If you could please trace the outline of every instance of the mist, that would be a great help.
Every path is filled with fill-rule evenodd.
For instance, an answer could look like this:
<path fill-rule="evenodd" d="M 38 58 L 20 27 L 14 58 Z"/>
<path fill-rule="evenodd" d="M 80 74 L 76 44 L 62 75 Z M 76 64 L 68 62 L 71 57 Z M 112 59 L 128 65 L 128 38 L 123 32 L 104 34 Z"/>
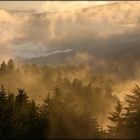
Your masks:
<path fill-rule="evenodd" d="M 68 9 L 67 7 L 59 8 L 55 10 L 55 5 L 53 11 L 49 12 L 47 5 L 40 9 L 25 9 L 20 10 L 0 9 L 0 31 L 1 35 L 0 42 L 0 61 L 1 65 L 0 70 L 0 84 L 5 86 L 9 91 L 16 92 L 18 87 L 25 89 L 29 96 L 29 98 L 34 100 L 40 105 L 48 94 L 53 98 L 54 89 L 59 88 L 64 98 L 67 98 L 72 95 L 73 103 L 78 104 L 77 111 L 81 111 L 82 106 L 86 104 L 89 111 L 93 106 L 95 107 L 92 116 L 98 118 L 97 121 L 103 129 L 106 129 L 106 125 L 109 124 L 107 117 L 109 113 L 114 110 L 114 106 L 118 99 L 125 103 L 125 95 L 131 93 L 131 87 L 140 82 L 140 53 L 140 27 L 140 2 L 121 2 L 104 3 L 100 5 L 88 6 L 87 7 L 78 5 L 73 11 Z M 12 70 L 8 68 L 9 63 L 9 59 L 13 59 L 12 62 L 14 66 Z"/>

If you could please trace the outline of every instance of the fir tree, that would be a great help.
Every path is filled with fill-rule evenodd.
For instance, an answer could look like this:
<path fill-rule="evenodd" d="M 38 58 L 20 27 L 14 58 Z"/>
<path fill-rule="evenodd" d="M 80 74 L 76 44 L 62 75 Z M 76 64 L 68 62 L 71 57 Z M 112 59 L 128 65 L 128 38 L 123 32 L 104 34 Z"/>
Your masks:
<path fill-rule="evenodd" d="M 10 60 L 7 62 L 7 68 L 9 72 L 12 72 L 13 71 L 15 67 L 14 62 L 12 59 L 8 59 Z"/>
<path fill-rule="evenodd" d="M 7 67 L 5 61 L 3 61 L 1 65 L 1 69 L 2 73 L 5 73 L 7 69 Z"/>
<path fill-rule="evenodd" d="M 128 134 L 127 136 L 131 138 L 139 138 L 140 126 L 140 89 L 138 85 L 134 85 L 136 86 L 131 90 L 132 94 L 130 95 L 126 95 L 126 102 L 129 104 L 127 105 L 129 106 L 125 107 L 125 112 L 127 112 L 123 115 L 125 115 L 126 126 L 126 130 Z"/>
<path fill-rule="evenodd" d="M 23 104 L 28 102 L 28 97 L 24 90 L 22 89 L 18 89 L 18 95 L 16 97 L 16 101 L 17 103 L 22 105 Z"/>
<path fill-rule="evenodd" d="M 112 115 L 107 118 L 114 124 L 111 126 L 108 125 L 109 131 L 108 129 L 109 133 L 109 136 L 115 138 L 121 138 L 123 125 L 123 116 L 122 112 L 123 108 L 121 103 L 118 99 L 117 104 L 115 107 L 115 111 L 111 113 L 110 114 Z"/>

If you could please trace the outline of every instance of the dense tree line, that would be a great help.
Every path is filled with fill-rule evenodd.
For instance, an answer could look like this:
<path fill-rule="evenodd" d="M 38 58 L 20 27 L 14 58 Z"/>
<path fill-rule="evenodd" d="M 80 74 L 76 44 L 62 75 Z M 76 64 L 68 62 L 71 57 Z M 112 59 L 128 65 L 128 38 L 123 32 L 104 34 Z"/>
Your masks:
<path fill-rule="evenodd" d="M 23 89 L 19 89 L 17 95 L 12 94 L 14 93 L 7 92 L 3 86 L 1 86 L 0 93 L 0 138 L 3 139 L 14 139 L 41 138 L 43 137 L 43 133 L 42 132 L 45 128 L 45 123 L 44 121 L 40 116 L 38 108 L 34 101 L 29 101 L 27 94 L 25 93 Z"/>
<path fill-rule="evenodd" d="M 29 100 L 27 95 L 23 89 L 18 89 L 18 93 L 14 94 L 10 92 L 7 92 L 3 85 L 1 86 L 0 93 L 0 139 L 37 139 L 60 138 L 140 138 L 139 131 L 140 133 L 140 89 L 137 85 L 132 91 L 133 95 L 126 95 L 127 106 L 123 107 L 122 103 L 118 99 L 114 112 L 110 113 L 111 114 L 108 118 L 113 124 L 108 126 L 108 131 L 102 130 L 97 121 L 96 118 L 94 118 L 86 105 L 84 105 L 83 110 L 79 111 L 76 108 L 77 104 L 73 104 L 73 100 L 71 96 L 68 98 L 64 98 L 63 94 L 59 88 L 56 88 L 53 93 L 53 97 L 50 97 L 49 93 L 42 105 L 37 105 L 34 100 Z"/>
<path fill-rule="evenodd" d="M 70 98 L 63 98 L 61 91 L 57 88 L 54 90 L 54 94 L 53 98 L 50 98 L 48 94 L 42 105 L 36 105 L 36 104 L 33 100 L 29 100 L 28 96 L 27 95 L 23 89 L 18 89 L 18 92 L 15 96 L 13 93 L 7 92 L 3 86 L 1 86 L 0 93 L 0 138 L 2 139 L 6 139 L 10 138 L 15 139 L 34 139 L 39 138 L 37 139 L 58 138 L 91 138 L 96 137 L 94 138 L 99 138 L 103 135 L 102 134 L 97 123 L 97 120 L 90 115 L 92 114 L 85 109 L 83 111 L 79 112 L 76 111 L 75 106 Z"/>
<path fill-rule="evenodd" d="M 102 124 L 105 120 L 105 115 L 107 118 L 108 112 L 108 111 L 112 109 L 112 105 L 116 102 L 117 98 L 113 95 L 112 96 L 112 91 L 111 87 L 113 83 L 112 82 L 112 81 L 101 75 L 96 75 L 89 69 L 84 65 L 64 65 L 52 66 L 48 65 L 44 66 L 40 66 L 33 64 L 27 64 L 19 63 L 21 64 L 16 63 L 12 60 L 7 61 L 9 62 L 2 62 L 1 66 L 0 67 L 0 85 L 4 85 L 7 89 L 13 92 L 17 92 L 16 90 L 18 87 L 26 89 L 26 92 L 28 92 L 28 96 L 36 101 L 37 104 L 43 103 L 44 98 L 46 97 L 48 93 L 52 93 L 55 88 L 60 88 L 63 95 L 64 96 L 72 96 L 73 98 L 73 102 L 77 103 L 78 105 L 77 109 L 82 108 L 82 105 L 86 103 L 89 109 L 93 110 L 95 111 L 92 111 L 95 117 L 99 116 L 98 117 L 98 121 L 102 122 Z M 100 102 L 100 105 L 96 105 L 99 104 Z"/>
<path fill-rule="evenodd" d="M 68 70 L 69 71 L 74 74 L 76 70 L 82 70 L 83 66 L 78 67 L 70 66 L 69 67 L 63 66 L 57 68 L 45 66 L 41 68 L 35 65 L 23 65 L 24 69 L 20 69 L 14 65 L 13 60 L 9 60 L 8 63 L 2 62 L 0 69 L 0 82 L 5 84 L 4 80 L 8 82 L 14 80 L 13 85 L 15 84 L 14 88 L 18 87 L 18 83 L 15 82 L 21 82 L 25 75 L 27 79 L 31 74 L 39 76 L 42 82 L 37 83 L 38 89 L 36 94 L 41 95 L 43 90 L 46 90 L 44 101 L 40 102 L 39 103 L 32 99 L 29 92 L 27 94 L 24 89 L 12 90 L 10 88 L 6 88 L 2 85 L 0 89 L 0 139 L 38 139 L 61 138 L 127 138 L 140 138 L 139 131 L 140 133 L 140 89 L 137 84 L 132 90 L 132 94 L 126 95 L 125 102 L 120 102 L 117 97 L 112 95 L 110 86 L 108 85 L 109 81 L 101 86 L 103 87 L 98 87 L 97 80 L 101 81 L 95 77 L 89 79 L 97 82 L 94 82 L 95 86 L 89 83 L 85 84 L 79 79 L 70 79 L 64 76 L 63 73 L 69 74 Z M 110 124 L 108 124 L 108 130 L 103 130 L 99 116 L 105 117 L 108 116 L 108 120 L 110 120 Z M 115 110 L 110 113 L 111 114 L 107 113 L 106 109 L 109 109 L 111 102 L 116 103 Z M 44 85 L 46 88 L 42 90 L 40 84 L 45 83 Z M 47 90 L 51 85 L 53 90 Z M 89 73 L 89 77 L 93 77 Z M 31 94 L 35 93 L 33 90 Z M 8 83 L 6 86 L 8 87 Z"/>

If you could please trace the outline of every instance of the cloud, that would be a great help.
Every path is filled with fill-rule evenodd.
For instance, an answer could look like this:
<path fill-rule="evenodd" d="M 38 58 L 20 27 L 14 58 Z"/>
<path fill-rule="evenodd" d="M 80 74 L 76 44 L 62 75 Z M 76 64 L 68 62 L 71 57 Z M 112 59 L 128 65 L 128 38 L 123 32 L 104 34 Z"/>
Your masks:
<path fill-rule="evenodd" d="M 119 56 L 128 54 L 131 49 L 132 51 L 132 56 L 136 55 L 135 49 L 138 51 L 138 46 L 132 50 L 130 46 L 132 45 L 127 42 L 138 42 L 134 44 L 136 45 L 139 41 L 139 36 L 140 30 L 139 28 L 140 16 L 139 12 L 140 8 L 140 2 L 125 2 L 113 3 L 106 5 L 91 6 L 85 8 L 85 6 L 89 6 L 89 2 L 83 2 L 84 8 L 80 6 L 82 2 L 68 3 L 63 2 L 58 4 L 58 2 L 46 2 L 49 12 L 49 5 L 54 5 L 54 9 L 58 7 L 58 10 L 62 8 L 62 11 L 50 13 L 50 12 L 43 13 L 39 13 L 31 11 L 22 11 L 18 10 L 14 11 L 9 10 L 0 10 L 0 26 L 3 28 L 0 28 L 1 37 L 0 40 L 0 48 L 4 47 L 11 52 L 6 54 L 15 57 L 19 56 L 24 57 L 31 57 L 35 56 L 46 55 L 50 52 L 54 52 L 57 50 L 62 50 L 73 49 L 76 51 L 85 51 L 89 53 L 95 57 L 99 58 L 109 59 L 109 56 L 112 57 L 110 61 L 113 59 L 119 58 Z M 77 10 L 64 12 L 63 10 L 71 8 L 70 7 L 74 5 L 79 8 Z"/>
<path fill-rule="evenodd" d="M 56 50 L 52 52 L 47 53 L 46 56 L 48 56 L 61 53 L 68 53 L 74 50 L 70 49 L 67 49 L 65 50 Z"/>
<path fill-rule="evenodd" d="M 124 98 L 123 97 L 122 84 L 126 90 L 133 84 L 140 81 L 139 77 L 140 69 L 140 11 L 140 2 L 125 2 L 113 3 L 106 5 L 90 6 L 86 3 L 84 7 L 80 6 L 81 2 L 77 2 L 74 6 L 71 2 L 66 6 L 65 2 L 63 3 L 53 2 L 53 9 L 50 13 L 52 2 L 46 2 L 42 10 L 38 11 L 23 11 L 19 10 L 13 11 L 9 10 L 0 10 L 0 32 L 1 36 L 0 41 L 0 60 L 5 59 L 12 57 L 19 58 L 23 58 L 40 57 L 38 62 L 42 62 L 41 56 L 48 56 L 54 55 L 48 60 L 56 62 L 54 64 L 61 61 L 54 61 L 56 53 L 63 57 L 56 57 L 56 59 L 61 59 L 63 63 L 65 56 L 60 54 L 69 54 L 73 53 L 73 55 L 67 57 L 66 62 L 74 64 L 86 64 L 86 69 L 77 72 L 76 75 L 82 79 L 92 70 L 93 74 L 101 76 L 102 80 L 102 75 L 109 80 L 110 76 L 114 83 L 111 85 L 114 85 L 113 90 L 114 94 L 118 94 L 120 91 L 120 97 Z M 28 81 L 29 81 L 28 85 L 30 85 L 34 79 L 30 79 L 30 75 Z M 75 74 L 74 76 L 70 73 L 71 79 L 75 78 Z M 44 57 L 43 61 L 46 63 L 46 59 Z M 102 83 L 99 84 L 102 86 Z"/>
<path fill-rule="evenodd" d="M 62 2 L 58 1 L 46 1 L 42 6 L 40 9 L 40 11 L 44 12 L 48 11 L 46 12 L 59 12 L 72 11 L 79 10 L 79 9 L 92 6 L 106 4 L 110 3 L 112 2 L 102 1 L 98 2 L 100 1 L 92 1 L 94 2 L 88 1 L 60 1 Z"/>

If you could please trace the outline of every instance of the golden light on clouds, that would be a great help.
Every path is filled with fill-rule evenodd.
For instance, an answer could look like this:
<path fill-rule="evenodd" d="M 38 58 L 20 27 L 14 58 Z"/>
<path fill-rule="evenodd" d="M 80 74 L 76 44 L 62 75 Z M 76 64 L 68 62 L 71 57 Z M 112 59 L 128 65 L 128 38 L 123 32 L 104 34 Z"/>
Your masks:
<path fill-rule="evenodd" d="M 139 48 L 140 40 L 140 2 L 108 1 L 12 1 L 14 2 L 6 1 L 1 1 L 0 4 L 0 57 L 0 62 L 12 58 L 17 61 L 21 59 L 29 62 L 41 65 L 52 64 L 56 65 L 61 63 L 75 65 L 85 64 L 80 69 L 74 73 L 70 71 L 70 73 L 63 74 L 62 79 L 68 78 L 71 83 L 75 79 L 79 79 L 85 85 L 89 83 L 93 86 L 103 87 L 104 93 L 108 91 L 120 98 L 123 102 L 126 93 L 130 93 L 130 88 L 136 83 L 140 83 L 140 46 Z M 38 85 L 45 79 L 41 80 L 29 74 L 29 77 L 23 77 L 23 83 L 25 83 L 26 88 L 34 87 L 33 90 L 39 90 L 36 85 Z M 43 94 L 36 94 L 36 97 L 40 95 L 39 99 L 43 98 L 46 93 L 46 87 L 42 83 Z M 101 114 L 102 123 L 104 124 L 104 116 Z M 56 80 L 54 75 L 52 82 Z M 110 98 L 106 100 L 110 102 Z M 48 89 L 51 90 L 51 85 Z"/>
<path fill-rule="evenodd" d="M 41 9 L 45 11 L 55 12 L 70 11 L 74 11 L 79 9 L 82 8 L 93 6 L 97 5 L 106 4 L 110 3 L 111 2 L 103 1 L 64 1 L 66 2 L 62 1 L 61 2 L 59 1 L 52 1 L 54 2 L 47 1 L 42 7 Z"/>
<path fill-rule="evenodd" d="M 107 4 L 112 2 L 114 1 L 108 2 L 110 1 L 11 1 L 13 2 L 7 1 L 0 1 L 0 9 L 10 9 L 14 10 L 19 9 L 33 9 L 41 11 L 57 12 L 68 11 L 73 11 L 77 9 L 91 6 L 99 5 L 103 4 Z"/>

